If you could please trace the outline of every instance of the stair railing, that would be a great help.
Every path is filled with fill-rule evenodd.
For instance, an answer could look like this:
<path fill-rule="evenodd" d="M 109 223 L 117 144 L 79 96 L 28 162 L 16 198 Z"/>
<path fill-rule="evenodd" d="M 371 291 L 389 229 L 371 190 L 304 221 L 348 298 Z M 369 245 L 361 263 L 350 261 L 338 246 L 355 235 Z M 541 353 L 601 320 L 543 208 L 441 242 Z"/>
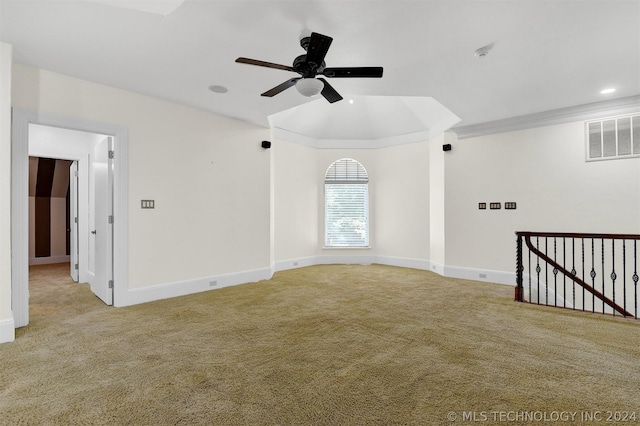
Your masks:
<path fill-rule="evenodd" d="M 515 301 L 526 302 L 612 315 L 619 315 L 638 319 L 639 311 L 639 296 L 638 292 L 640 235 L 627 234 L 559 233 L 541 232 L 516 232 L 517 237 Z"/>

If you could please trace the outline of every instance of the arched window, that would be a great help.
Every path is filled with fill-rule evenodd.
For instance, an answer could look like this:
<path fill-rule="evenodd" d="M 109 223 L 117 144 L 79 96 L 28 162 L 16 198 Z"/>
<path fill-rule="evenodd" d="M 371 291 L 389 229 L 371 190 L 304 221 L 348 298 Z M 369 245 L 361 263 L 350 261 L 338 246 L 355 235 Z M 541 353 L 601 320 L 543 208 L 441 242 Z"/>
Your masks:
<path fill-rule="evenodd" d="M 334 162 L 327 170 L 325 176 L 325 247 L 369 247 L 369 224 L 368 175 L 365 169 L 358 161 L 348 158 L 344 158 Z"/>

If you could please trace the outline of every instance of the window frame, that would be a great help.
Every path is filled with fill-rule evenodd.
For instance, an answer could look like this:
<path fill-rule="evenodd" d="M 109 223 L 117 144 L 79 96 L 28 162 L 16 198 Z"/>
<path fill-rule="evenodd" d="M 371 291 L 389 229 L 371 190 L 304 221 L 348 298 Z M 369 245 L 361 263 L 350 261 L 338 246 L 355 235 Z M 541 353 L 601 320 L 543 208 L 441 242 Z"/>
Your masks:
<path fill-rule="evenodd" d="M 323 233 L 323 249 L 367 249 L 371 248 L 371 244 L 370 225 L 371 221 L 370 212 L 370 181 L 365 167 L 358 161 L 352 158 L 341 158 L 331 163 L 326 170 L 323 179 Z M 342 245 L 328 244 L 329 231 L 328 220 L 328 186 L 334 186 L 349 185 L 360 185 L 364 186 L 363 200 L 364 199 L 365 231 L 363 240 L 363 244 L 352 244 Z M 353 173 L 345 172 L 347 175 L 336 174 L 334 167 L 340 162 L 355 162 L 355 166 L 358 170 L 355 175 L 355 180 L 348 177 L 354 177 Z M 333 167 L 333 174 L 330 178 L 329 174 Z"/>

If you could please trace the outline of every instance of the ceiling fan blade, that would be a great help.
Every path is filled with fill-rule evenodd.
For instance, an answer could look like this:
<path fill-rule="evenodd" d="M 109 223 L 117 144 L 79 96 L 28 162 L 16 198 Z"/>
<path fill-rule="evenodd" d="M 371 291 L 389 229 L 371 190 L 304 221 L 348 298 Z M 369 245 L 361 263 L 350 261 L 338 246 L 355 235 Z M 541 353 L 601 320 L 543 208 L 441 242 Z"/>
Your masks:
<path fill-rule="evenodd" d="M 331 68 L 326 68 L 322 73 L 325 77 L 334 78 L 381 78 L 383 74 L 383 67 L 341 67 L 337 68 L 333 67 Z"/>
<path fill-rule="evenodd" d="M 282 65 L 263 61 L 252 59 L 242 57 L 238 57 L 235 62 L 271 68 L 296 72 L 291 66 Z"/>
<path fill-rule="evenodd" d="M 281 84 L 261 94 L 261 96 L 270 97 L 272 97 L 278 94 L 292 86 L 301 78 L 293 78 L 289 80 L 288 80 Z"/>
<path fill-rule="evenodd" d="M 318 33 L 313 32 L 310 37 L 309 44 L 307 50 L 306 58 L 306 62 L 316 64 L 317 66 L 321 65 L 324 59 L 333 40 L 332 38 Z"/>
<path fill-rule="evenodd" d="M 317 78 L 324 83 L 324 87 L 322 91 L 321 92 L 322 95 L 328 102 L 333 103 L 339 101 L 343 99 L 341 95 L 324 79 L 323 78 Z"/>

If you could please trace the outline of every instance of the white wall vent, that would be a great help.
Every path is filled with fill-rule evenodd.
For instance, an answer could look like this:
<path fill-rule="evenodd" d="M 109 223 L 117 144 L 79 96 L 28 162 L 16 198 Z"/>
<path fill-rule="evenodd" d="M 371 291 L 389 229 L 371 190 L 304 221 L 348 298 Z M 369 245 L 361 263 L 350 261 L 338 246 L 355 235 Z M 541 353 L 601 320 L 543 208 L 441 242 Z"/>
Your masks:
<path fill-rule="evenodd" d="M 640 157 L 640 114 L 615 117 L 586 122 L 586 161 Z"/>

